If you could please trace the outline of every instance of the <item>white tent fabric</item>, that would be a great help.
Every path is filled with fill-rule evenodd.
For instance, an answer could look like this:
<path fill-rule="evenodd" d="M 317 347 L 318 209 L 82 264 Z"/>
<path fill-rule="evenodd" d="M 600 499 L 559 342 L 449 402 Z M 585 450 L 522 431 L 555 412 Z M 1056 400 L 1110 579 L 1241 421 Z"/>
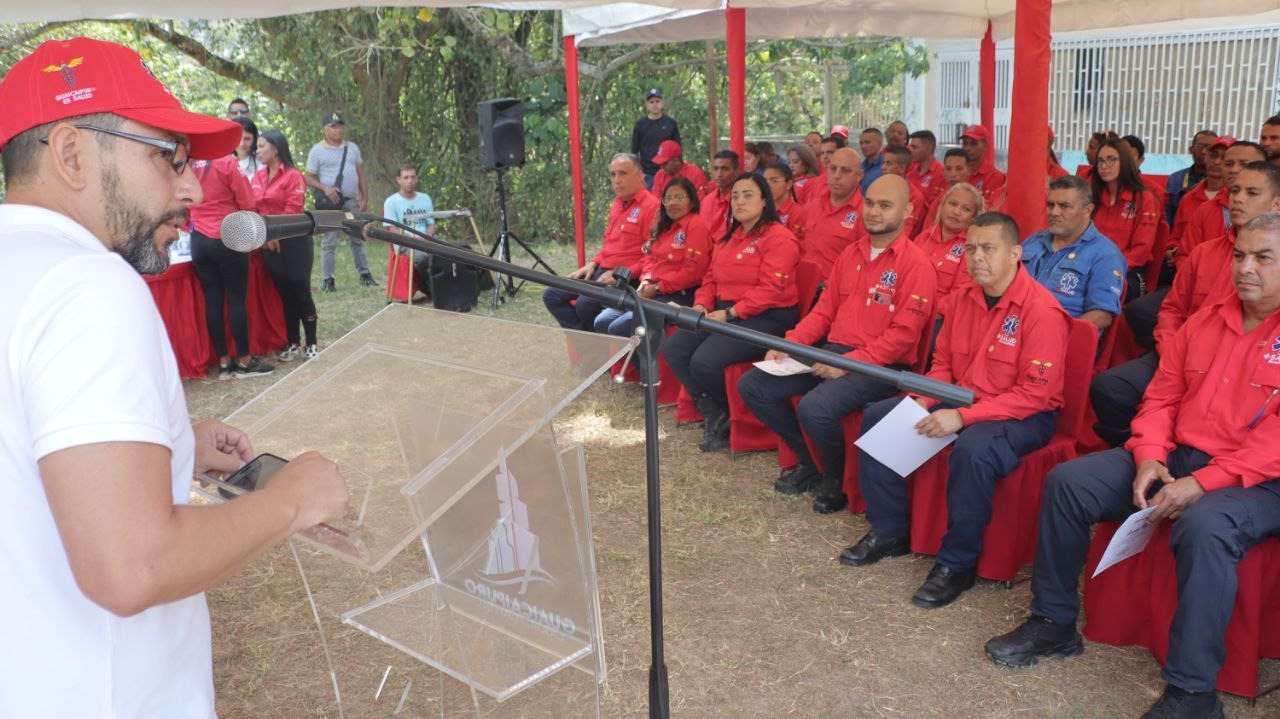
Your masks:
<path fill-rule="evenodd" d="M 0 3 L 0 23 L 22 23 L 64 21 L 87 19 L 135 19 L 139 18 L 194 19 L 261 18 L 364 6 L 433 7 L 486 7 L 505 10 L 560 10 L 608 5 L 607 0 L 491 0 L 484 2 L 461 0 L 220 0 L 216 2 L 188 3 L 165 0 L 50 0 L 27 4 L 10 0 Z M 713 9 L 720 6 L 719 0 L 650 0 L 650 5 L 698 9 Z"/>
<path fill-rule="evenodd" d="M 779 39 L 812 37 L 905 36 L 939 40 L 979 39 L 984 33 L 989 18 L 997 40 L 1013 37 L 1015 0 L 779 0 L 734 0 L 731 5 L 746 9 L 747 37 Z M 697 11 L 675 2 L 665 6 L 628 4 L 564 10 L 564 35 L 575 35 L 580 46 L 724 39 L 723 1 L 717 9 Z M 1227 16 L 1247 17 L 1280 11 L 1280 0 L 1221 0 L 1212 3 L 1201 0 L 1053 0 L 1052 31 L 1057 32 L 1109 29 L 1171 21 Z"/>

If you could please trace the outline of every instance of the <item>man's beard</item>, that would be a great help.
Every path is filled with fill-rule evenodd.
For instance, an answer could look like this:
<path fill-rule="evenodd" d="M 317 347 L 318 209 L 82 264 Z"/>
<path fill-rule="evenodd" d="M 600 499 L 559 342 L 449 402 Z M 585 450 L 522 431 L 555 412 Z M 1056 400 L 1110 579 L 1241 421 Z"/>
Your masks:
<path fill-rule="evenodd" d="M 186 220 L 187 212 L 185 208 L 170 211 L 155 219 L 146 217 L 142 210 L 128 202 L 120 191 L 118 175 L 112 167 L 104 168 L 102 182 L 105 216 L 108 232 L 116 242 L 112 249 L 141 275 L 160 275 L 169 268 L 170 260 L 167 249 L 158 251 L 155 246 L 155 234 L 161 227 L 178 219 Z"/>

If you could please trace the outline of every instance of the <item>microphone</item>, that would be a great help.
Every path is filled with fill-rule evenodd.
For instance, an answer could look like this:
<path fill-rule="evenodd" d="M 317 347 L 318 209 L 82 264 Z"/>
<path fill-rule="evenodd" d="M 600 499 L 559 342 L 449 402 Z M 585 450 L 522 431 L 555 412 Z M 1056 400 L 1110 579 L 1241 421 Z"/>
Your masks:
<path fill-rule="evenodd" d="M 371 215 L 337 210 L 315 210 L 297 214 L 264 216 L 254 212 L 245 210 L 235 212 L 224 217 L 220 227 L 222 243 L 229 249 L 246 253 L 258 248 L 269 241 L 307 236 L 317 232 L 336 231 L 356 231 L 367 222 L 381 220 Z"/>

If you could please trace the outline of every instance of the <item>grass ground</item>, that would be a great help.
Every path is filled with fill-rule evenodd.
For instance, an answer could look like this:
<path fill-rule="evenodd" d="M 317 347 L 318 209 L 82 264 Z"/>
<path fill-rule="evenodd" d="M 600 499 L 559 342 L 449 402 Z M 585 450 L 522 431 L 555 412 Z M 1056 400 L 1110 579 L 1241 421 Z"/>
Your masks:
<path fill-rule="evenodd" d="M 951 606 L 934 612 L 915 608 L 908 600 L 932 564 L 928 558 L 908 556 L 858 570 L 839 566 L 835 556 L 867 530 L 863 518 L 845 513 L 822 517 L 810 513 L 807 499 L 782 498 L 770 490 L 775 468 L 773 455 L 707 456 L 697 451 L 698 429 L 677 427 L 670 409 L 662 412 L 666 643 L 673 715 L 709 717 L 1137 717 L 1163 689 L 1158 665 L 1146 650 L 1089 644 L 1083 657 L 1016 671 L 994 666 L 980 648 L 989 637 L 1006 631 L 1024 618 L 1030 594 L 1026 582 L 1009 589 L 983 582 Z M 609 677 L 603 693 L 604 716 L 642 716 L 646 714 L 649 653 L 642 402 L 638 389 L 598 382 L 561 416 L 561 439 L 585 443 L 591 491 L 591 508 Z M 209 594 L 215 642 L 215 677 L 223 719 L 337 716 L 314 639 L 314 623 L 291 555 L 278 547 Z M 358 287 L 349 254 L 339 248 L 338 293 L 317 295 L 322 347 L 384 306 L 381 291 Z M 272 377 L 233 382 L 193 381 L 186 384 L 192 417 L 225 416 L 270 385 Z M 527 288 L 496 312 L 502 318 L 549 323 L 536 288 Z M 1226 698 L 1228 715 L 1236 719 L 1280 716 L 1280 696 L 1272 695 L 1252 706 L 1239 698 Z M 561 273 L 575 265 L 570 248 L 538 248 Z M 385 274 L 386 249 L 370 244 L 370 260 L 379 279 Z M 1263 682 L 1276 682 L 1280 669 L 1271 661 L 1263 663 Z"/>

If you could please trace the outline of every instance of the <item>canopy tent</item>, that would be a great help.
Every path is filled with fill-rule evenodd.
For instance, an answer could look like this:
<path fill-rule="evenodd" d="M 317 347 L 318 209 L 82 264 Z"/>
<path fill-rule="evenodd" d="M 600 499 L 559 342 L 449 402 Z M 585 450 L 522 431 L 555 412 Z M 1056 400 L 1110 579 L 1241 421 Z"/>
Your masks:
<path fill-rule="evenodd" d="M 734 0 L 713 11 L 680 3 L 626 4 L 564 11 L 566 63 L 576 62 L 576 46 L 709 40 L 725 37 L 728 53 L 731 148 L 740 154 L 744 143 L 745 38 L 766 39 L 892 35 L 941 40 L 982 39 L 980 57 L 980 91 L 983 124 L 994 130 L 995 39 L 1014 38 L 1014 81 L 1009 145 L 1019 150 L 1009 156 L 1007 208 L 1024 230 L 1040 226 L 1046 190 L 1043 178 L 1047 153 L 1048 92 L 1051 33 L 1146 25 L 1160 22 L 1231 16 L 1246 22 L 1248 17 L 1280 11 L 1280 0 L 1225 0 L 1211 4 L 1196 0 L 840 0 L 821 2 L 813 0 Z M 584 260 L 580 152 L 578 147 L 576 70 L 567 76 L 575 195 L 575 220 L 580 260 Z"/>

